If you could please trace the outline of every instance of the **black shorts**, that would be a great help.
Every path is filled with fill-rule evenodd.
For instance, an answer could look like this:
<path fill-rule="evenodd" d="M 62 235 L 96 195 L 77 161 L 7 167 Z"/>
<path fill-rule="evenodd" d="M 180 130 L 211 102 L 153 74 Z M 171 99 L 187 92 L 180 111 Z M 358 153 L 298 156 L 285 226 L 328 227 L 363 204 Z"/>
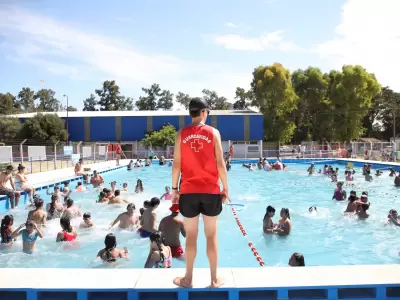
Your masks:
<path fill-rule="evenodd" d="M 217 216 L 221 213 L 222 209 L 222 202 L 220 194 L 181 194 L 179 200 L 179 206 L 180 212 L 184 217 L 188 218 L 192 218 L 197 216 L 200 214 L 207 216 Z"/>

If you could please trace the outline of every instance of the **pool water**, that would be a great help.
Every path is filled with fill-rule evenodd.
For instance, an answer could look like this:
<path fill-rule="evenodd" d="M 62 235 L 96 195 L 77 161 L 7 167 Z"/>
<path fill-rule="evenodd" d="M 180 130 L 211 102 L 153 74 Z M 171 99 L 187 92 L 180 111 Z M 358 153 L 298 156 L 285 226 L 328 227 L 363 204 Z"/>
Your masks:
<path fill-rule="evenodd" d="M 387 171 L 379 178 L 375 177 L 373 182 L 365 182 L 358 169 L 354 183 L 359 196 L 363 190 L 368 190 L 371 203 L 369 219 L 363 221 L 343 214 L 347 201 L 342 203 L 331 200 L 335 185 L 327 178 L 321 175 L 309 177 L 306 171 L 308 164 L 288 164 L 289 170 L 284 172 L 278 171 L 269 172 L 259 171 L 250 172 L 239 165 L 234 165 L 229 174 L 230 195 L 233 202 L 246 205 L 242 210 L 238 209 L 238 216 L 248 235 L 244 237 L 241 233 L 229 207 L 225 207 L 219 218 L 219 267 L 255 267 L 259 266 L 247 243 L 251 241 L 267 266 L 286 265 L 292 252 L 301 252 L 305 257 L 306 265 L 394 264 L 400 262 L 399 252 L 400 228 L 391 225 L 383 226 L 390 208 L 400 209 L 400 189 L 394 187 L 393 178 L 389 177 Z M 55 242 L 57 234 L 60 230 L 59 219 L 49 221 L 43 239 L 38 239 L 35 253 L 31 255 L 23 254 L 21 238 L 11 247 L 0 251 L 0 267 L 89 268 L 105 267 L 99 262 L 93 262 L 98 251 L 104 247 L 104 239 L 108 225 L 120 213 L 125 211 L 126 205 L 118 206 L 95 203 L 98 195 L 92 187 L 85 193 L 72 193 L 71 198 L 81 206 L 81 212 L 90 212 L 96 227 L 78 231 L 79 243 L 72 245 L 59 244 Z M 137 212 L 142 205 L 143 201 L 164 194 L 164 186 L 171 184 L 171 168 L 167 166 L 156 166 L 128 171 L 124 168 L 103 174 L 107 187 L 114 179 L 120 186 L 127 181 L 130 191 L 125 197 L 136 204 Z M 128 247 L 130 259 L 120 263 L 115 267 L 128 268 L 143 268 L 149 251 L 149 240 L 140 238 L 135 232 L 119 230 L 117 227 L 110 230 L 117 236 L 118 248 Z M 279 221 L 279 212 L 282 207 L 289 207 L 292 223 L 292 231 L 289 237 L 262 234 L 262 221 L 267 205 L 273 205 L 277 211 L 273 221 Z M 200 223 L 198 253 L 195 267 L 208 267 L 204 235 Z M 12 212 L 15 218 L 14 229 L 26 220 L 28 210 L 19 208 Z M 160 219 L 169 214 L 170 201 L 163 201 L 156 211 Z M 136 181 L 139 177 L 143 181 L 144 193 L 138 195 L 133 193 Z M 310 216 L 307 209 L 311 206 L 316 206 L 319 213 L 315 216 Z M 184 267 L 184 262 L 174 259 L 172 267 Z M 48 203 L 50 196 L 45 195 L 45 191 L 40 191 L 40 194 Z M 340 179 L 343 178 L 344 166 L 337 165 L 340 169 Z M 80 220 L 76 219 L 72 222 L 78 227 Z M 346 187 L 348 194 L 352 188 Z"/>

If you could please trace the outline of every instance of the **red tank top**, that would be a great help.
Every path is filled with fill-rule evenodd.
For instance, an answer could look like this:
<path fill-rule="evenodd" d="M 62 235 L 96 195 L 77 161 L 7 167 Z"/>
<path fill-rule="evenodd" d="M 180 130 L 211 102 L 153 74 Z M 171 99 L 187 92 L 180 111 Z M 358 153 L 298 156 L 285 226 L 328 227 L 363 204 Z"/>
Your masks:
<path fill-rule="evenodd" d="M 181 175 L 180 194 L 192 194 L 196 193 L 203 194 L 220 194 L 220 186 L 214 147 L 214 138 L 213 127 L 205 125 L 194 126 L 190 125 L 183 128 L 181 132 Z"/>
<path fill-rule="evenodd" d="M 64 237 L 63 241 L 72 241 L 76 239 L 76 235 L 73 233 L 69 233 L 65 231 L 62 231 L 64 235 Z"/>
<path fill-rule="evenodd" d="M 120 146 L 117 145 L 116 152 L 117 154 L 121 154 L 121 150 Z"/>

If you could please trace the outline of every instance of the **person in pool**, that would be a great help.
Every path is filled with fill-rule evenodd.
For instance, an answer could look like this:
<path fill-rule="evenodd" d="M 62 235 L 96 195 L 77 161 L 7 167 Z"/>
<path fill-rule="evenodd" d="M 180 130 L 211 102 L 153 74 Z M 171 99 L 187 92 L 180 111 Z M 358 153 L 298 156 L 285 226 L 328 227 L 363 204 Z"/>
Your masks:
<path fill-rule="evenodd" d="M 303 267 L 305 266 L 305 262 L 304 257 L 301 253 L 294 252 L 296 253 L 293 253 L 289 260 L 288 265 L 292 267 Z"/>
<path fill-rule="evenodd" d="M 165 192 L 160 198 L 160 200 L 164 200 L 162 199 L 168 200 L 172 200 L 172 193 L 170 191 L 170 187 L 168 186 L 165 187 Z"/>
<path fill-rule="evenodd" d="M 394 169 L 393 168 L 389 168 L 389 176 L 391 177 L 395 177 L 396 175 L 396 173 Z"/>
<path fill-rule="evenodd" d="M 79 217 L 82 215 L 79 209 L 79 208 L 74 205 L 74 201 L 70 198 L 67 198 L 65 201 L 66 208 L 63 213 L 63 217 L 67 217 L 70 219 L 74 218 Z"/>
<path fill-rule="evenodd" d="M 310 207 L 309 208 L 309 214 L 316 214 L 317 212 L 317 207 L 316 206 L 312 206 Z"/>
<path fill-rule="evenodd" d="M 88 228 L 90 228 L 94 226 L 95 225 L 93 221 L 92 222 L 91 214 L 88 212 L 83 214 L 83 222 L 81 223 L 79 228 L 83 229 Z"/>
<path fill-rule="evenodd" d="M 362 219 L 367 219 L 369 216 L 368 212 L 367 212 L 370 206 L 369 203 L 364 203 L 361 205 L 361 209 L 358 211 L 357 212 L 358 218 L 364 220 Z"/>
<path fill-rule="evenodd" d="M 400 170 L 397 176 L 396 176 L 394 180 L 394 184 L 396 187 L 400 187 Z"/>
<path fill-rule="evenodd" d="M 41 231 L 38 227 L 34 222 L 30 220 L 30 221 L 27 222 L 22 224 L 18 227 L 16 231 L 14 231 L 12 235 L 12 239 L 13 239 L 20 235 L 22 236 L 23 246 L 23 252 L 27 254 L 32 254 L 33 250 L 36 246 L 36 241 L 38 237 L 43 238 L 43 235 Z M 25 230 L 21 228 L 26 227 Z"/>
<path fill-rule="evenodd" d="M 278 225 L 277 223 L 277 228 L 274 229 L 274 233 L 283 236 L 289 235 L 291 230 L 292 224 L 290 218 L 290 213 L 288 208 L 282 208 L 280 213 L 281 219 L 280 218 Z"/>
<path fill-rule="evenodd" d="M 72 192 L 71 191 L 69 187 L 69 183 L 70 182 L 67 181 L 63 182 L 63 186 L 61 190 L 61 192 L 66 196 L 64 197 L 70 196 L 68 195 Z"/>
<path fill-rule="evenodd" d="M 139 222 L 139 218 L 138 217 L 135 213 L 135 204 L 133 203 L 129 203 L 126 209 L 127 211 L 120 214 L 118 216 L 114 221 L 110 223 L 108 230 L 112 228 L 113 226 L 119 222 L 119 228 L 121 229 L 125 229 L 132 228 L 138 226 Z"/>
<path fill-rule="evenodd" d="M 348 200 L 349 201 L 346 209 L 344 213 L 356 213 L 357 209 L 357 205 L 356 200 L 357 202 L 358 198 L 355 191 L 351 191 Z"/>
<path fill-rule="evenodd" d="M 130 160 L 130 161 L 127 166 L 127 170 L 129 171 L 132 170 L 133 164 L 133 160 Z"/>
<path fill-rule="evenodd" d="M 127 183 L 123 183 L 122 190 L 122 192 L 128 192 L 128 184 Z"/>
<path fill-rule="evenodd" d="M 56 242 L 62 242 L 66 241 L 69 242 L 75 240 L 77 236 L 77 232 L 76 232 L 75 228 L 72 227 L 70 223 L 70 218 L 66 217 L 63 216 L 60 220 L 60 224 L 62 229 L 57 235 Z"/>
<path fill-rule="evenodd" d="M 111 192 L 114 193 L 115 193 L 116 187 L 116 183 L 117 185 L 116 181 L 112 181 L 110 184 L 111 188 Z"/>
<path fill-rule="evenodd" d="M 151 160 L 148 158 L 146 158 L 145 161 L 145 167 L 150 167 L 151 165 Z"/>
<path fill-rule="evenodd" d="M 171 268 L 172 264 L 172 252 L 170 247 L 165 245 L 165 241 L 160 232 L 155 231 L 151 233 L 149 237 L 150 239 L 150 249 L 148 257 L 146 262 L 143 268 Z"/>
<path fill-rule="evenodd" d="M 380 176 L 383 174 L 383 171 L 378 169 L 377 168 L 375 176 L 379 177 Z"/>
<path fill-rule="evenodd" d="M 274 233 L 274 228 L 275 226 L 272 219 L 274 216 L 276 211 L 274 207 L 270 205 L 268 205 L 266 209 L 266 212 L 263 219 L 263 232 L 266 234 L 270 234 Z"/>
<path fill-rule="evenodd" d="M 98 200 L 95 202 L 100 203 L 104 203 L 109 201 L 105 192 L 100 192 Z"/>
<path fill-rule="evenodd" d="M 337 188 L 336 188 L 332 197 L 332 200 L 342 201 L 346 199 L 347 197 L 346 191 L 343 188 L 343 182 L 338 182 L 337 184 Z"/>
<path fill-rule="evenodd" d="M 29 212 L 27 218 L 27 223 L 30 219 L 38 225 L 45 227 L 47 218 L 47 214 L 43 210 L 44 201 L 42 199 L 38 198 L 34 201 L 34 203 L 35 209 Z"/>
<path fill-rule="evenodd" d="M 120 190 L 115 190 L 114 195 L 114 197 L 109 200 L 108 204 L 119 204 L 128 203 L 130 202 L 122 198 Z"/>
<path fill-rule="evenodd" d="M 54 193 L 51 197 L 51 202 L 47 204 L 46 208 L 47 212 L 47 220 L 51 220 L 56 218 L 60 218 L 64 210 L 64 206 L 61 203 L 58 196 L 55 194 Z"/>
<path fill-rule="evenodd" d="M 123 250 L 116 248 L 117 247 L 117 243 L 115 235 L 111 233 L 110 233 L 106 235 L 104 243 L 105 243 L 105 248 L 99 251 L 97 255 L 97 258 L 99 258 L 103 260 L 103 262 L 109 263 L 113 263 L 117 261 L 118 259 L 122 258 L 127 259 L 128 257 L 128 249 L 126 248 Z"/>
<path fill-rule="evenodd" d="M 181 245 L 180 239 L 180 235 L 186 238 L 186 232 L 184 226 L 183 220 L 179 218 L 179 204 L 174 204 L 170 207 L 171 215 L 167 216 L 162 219 L 159 225 L 158 231 L 162 233 L 162 236 L 165 240 L 165 245 L 169 246 L 171 250 L 172 256 L 174 258 L 180 258 L 184 257 L 184 251 Z"/>
<path fill-rule="evenodd" d="M 135 193 L 142 193 L 144 191 L 143 184 L 141 179 L 138 179 L 137 182 L 137 184 L 135 188 Z"/>
<path fill-rule="evenodd" d="M 104 182 L 104 181 L 103 177 L 99 174 L 98 174 L 96 170 L 93 171 L 93 176 L 92 176 L 90 181 L 94 188 L 100 187 Z"/>
<path fill-rule="evenodd" d="M 1 223 L 1 227 L 0 231 L 1 235 L 1 244 L 6 244 L 10 245 L 12 244 L 14 240 L 12 235 L 13 233 L 13 231 L 12 226 L 14 222 L 14 218 L 13 215 L 7 215 L 2 219 Z"/>
<path fill-rule="evenodd" d="M 353 175 L 352 175 L 351 171 L 345 171 L 345 180 L 348 181 L 353 181 L 354 179 Z"/>
<path fill-rule="evenodd" d="M 160 202 L 160 198 L 154 197 L 148 202 L 147 207 L 144 211 L 142 217 L 140 221 L 141 228 L 138 231 L 140 235 L 142 238 L 146 238 L 150 236 L 152 232 L 158 231 L 157 230 L 157 214 L 155 213 L 155 209 L 159 206 Z"/>
<path fill-rule="evenodd" d="M 365 181 L 371 182 L 372 180 L 373 182 L 373 177 L 372 177 L 370 169 L 367 169 L 365 173 Z"/>
<path fill-rule="evenodd" d="M 315 172 L 315 164 L 313 163 L 312 162 L 310 166 L 307 170 L 307 171 L 309 174 L 307 175 L 312 176 Z"/>
<path fill-rule="evenodd" d="M 386 221 L 385 225 L 392 223 L 393 224 L 396 226 L 400 226 L 400 219 L 396 210 L 395 209 L 391 209 L 389 212 L 387 221 Z"/>
<path fill-rule="evenodd" d="M 84 186 L 83 186 L 81 181 L 79 181 L 78 180 L 77 185 L 74 191 L 75 192 L 83 192 L 87 190 L 88 189 Z"/>

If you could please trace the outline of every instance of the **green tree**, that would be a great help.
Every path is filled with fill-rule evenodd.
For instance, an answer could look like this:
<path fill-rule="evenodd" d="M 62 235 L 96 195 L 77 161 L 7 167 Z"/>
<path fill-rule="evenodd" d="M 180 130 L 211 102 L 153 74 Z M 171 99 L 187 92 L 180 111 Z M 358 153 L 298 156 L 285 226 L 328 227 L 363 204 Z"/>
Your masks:
<path fill-rule="evenodd" d="M 202 90 L 203 95 L 203 99 L 207 104 L 210 109 L 215 110 L 228 110 L 230 105 L 225 97 L 222 97 L 218 96 L 217 92 L 206 89 Z"/>
<path fill-rule="evenodd" d="M 154 131 L 145 135 L 145 137 L 142 141 L 146 147 L 165 147 L 174 145 L 177 132 L 174 126 L 169 124 L 164 126 L 163 127 L 159 129 L 161 130 Z"/>
<path fill-rule="evenodd" d="M 83 111 L 98 111 L 97 107 L 98 103 L 97 99 L 96 99 L 95 95 L 91 94 L 89 98 L 85 99 L 83 102 L 84 106 Z"/>
<path fill-rule="evenodd" d="M 291 140 L 296 127 L 294 122 L 292 113 L 296 108 L 298 97 L 293 89 L 290 76 L 290 72 L 284 68 L 281 64 L 277 63 L 269 66 L 261 66 L 255 69 L 253 73 L 253 79 L 251 85 L 254 97 L 252 105 L 258 107 L 264 116 L 264 127 L 265 139 L 269 141 L 274 141 L 287 142 Z"/>
<path fill-rule="evenodd" d="M 157 104 L 157 109 L 167 110 L 171 110 L 173 106 L 173 97 L 174 95 L 168 90 L 163 90 L 160 97 L 159 98 Z"/>
<path fill-rule="evenodd" d="M 78 111 L 78 109 L 72 106 L 68 106 L 68 111 Z"/>
<path fill-rule="evenodd" d="M 186 111 L 188 109 L 189 105 L 189 104 L 192 99 L 189 95 L 182 92 L 178 92 L 175 98 L 177 103 L 178 103 L 185 107 Z"/>
<path fill-rule="evenodd" d="M 237 87 L 235 93 L 235 100 L 236 100 L 233 105 L 233 109 L 236 110 L 243 110 L 247 109 L 251 102 L 251 92 L 249 91 L 245 91 L 243 88 Z"/>
<path fill-rule="evenodd" d="M 138 110 L 144 110 L 153 111 L 157 110 L 159 97 L 162 95 L 162 91 L 159 85 L 160 84 L 153 83 L 150 88 L 142 88 L 142 91 L 147 95 L 145 96 L 140 96 L 138 101 L 136 101 L 135 105 Z"/>
<path fill-rule="evenodd" d="M 27 87 L 25 87 L 19 92 L 18 97 L 18 98 L 25 113 L 26 112 L 31 112 L 35 111 L 35 92 L 29 88 Z"/>
<path fill-rule="evenodd" d="M 377 110 L 376 116 L 374 121 L 380 124 L 381 135 L 379 136 L 382 138 L 388 140 L 393 137 L 394 116 L 396 119 L 396 135 L 400 134 L 400 93 L 395 92 L 387 87 L 383 87 L 379 95 L 375 99 L 375 103 L 373 103 L 372 108 L 377 107 L 376 112 Z M 376 126 L 372 128 L 377 130 Z"/>
<path fill-rule="evenodd" d="M 14 113 L 15 109 L 14 104 L 14 97 L 13 95 L 9 93 L 3 94 L 0 93 L 0 114 L 9 114 Z"/>
<path fill-rule="evenodd" d="M 298 142 L 305 140 L 330 140 L 332 136 L 332 105 L 328 97 L 329 76 L 323 73 L 317 68 L 310 67 L 305 70 L 298 70 L 294 72 L 291 77 L 293 87 L 299 98 L 297 110 L 294 114 L 295 116 L 296 129 L 294 137 L 294 140 Z"/>
<path fill-rule="evenodd" d="M 22 126 L 18 118 L 12 117 L 2 117 L 4 118 L 0 118 L 0 137 L 1 141 L 11 141 L 17 137 L 21 130 Z"/>
<path fill-rule="evenodd" d="M 120 94 L 119 87 L 115 82 L 115 80 L 110 81 L 104 81 L 102 89 L 95 90 L 95 92 L 99 97 L 98 105 L 100 106 L 100 111 L 109 111 L 128 110 L 132 110 L 132 106 L 133 106 L 131 97 L 126 98 Z"/>
<path fill-rule="evenodd" d="M 55 112 L 59 111 L 62 107 L 60 101 L 58 101 L 55 97 L 56 92 L 50 89 L 42 89 L 38 91 L 37 91 L 35 95 L 34 96 L 34 100 L 40 99 L 39 100 L 38 110 L 44 112 Z"/>
<path fill-rule="evenodd" d="M 363 120 L 372 105 L 372 101 L 379 93 L 381 89 L 380 85 L 373 74 L 369 73 L 361 66 L 344 65 L 341 72 L 331 71 L 330 75 L 329 96 L 334 107 L 333 121 L 335 125 L 333 133 L 333 139 L 340 141 L 350 141 L 359 138 L 364 133 Z"/>
<path fill-rule="evenodd" d="M 23 135 L 25 138 L 43 141 L 51 141 L 54 143 L 60 140 L 66 140 L 67 133 L 64 127 L 64 120 L 60 119 L 57 114 L 45 114 L 37 113 L 33 118 L 29 118 L 25 120 L 23 127 Z"/>

